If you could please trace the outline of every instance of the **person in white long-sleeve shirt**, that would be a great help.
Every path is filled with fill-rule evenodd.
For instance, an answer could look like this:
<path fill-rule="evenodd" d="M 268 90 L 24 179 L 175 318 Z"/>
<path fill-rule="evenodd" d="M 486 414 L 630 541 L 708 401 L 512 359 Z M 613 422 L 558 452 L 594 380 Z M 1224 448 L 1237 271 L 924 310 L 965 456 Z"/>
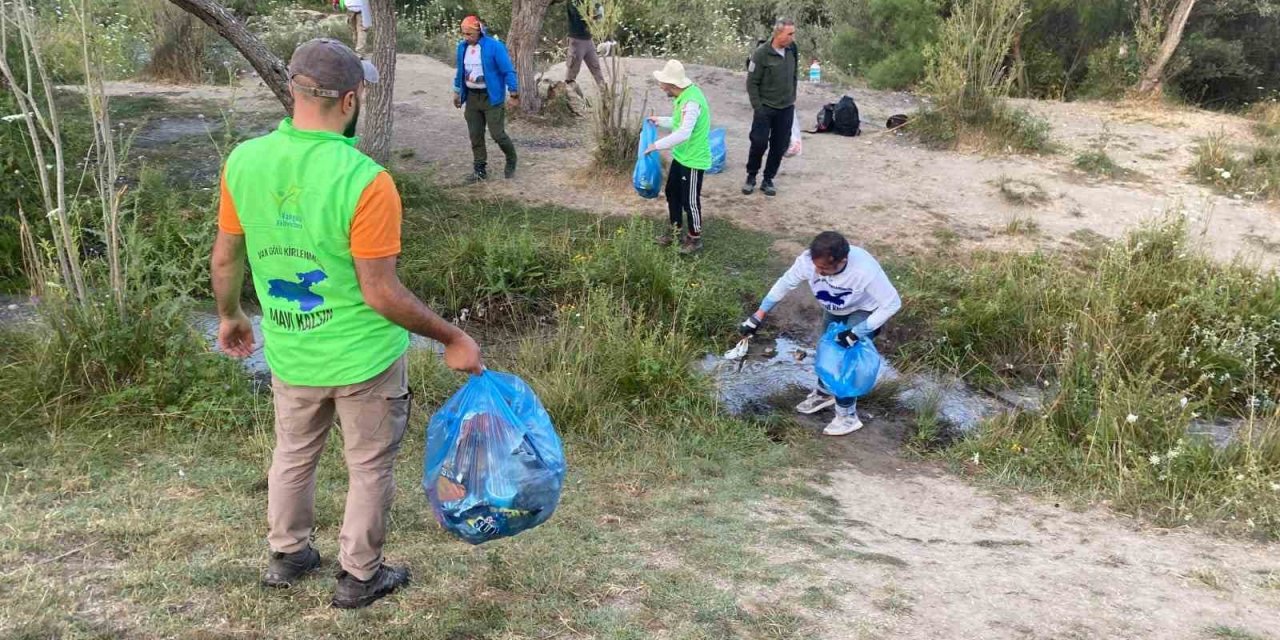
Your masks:
<path fill-rule="evenodd" d="M 680 238 L 681 253 L 692 253 L 702 248 L 702 216 L 701 193 L 705 171 L 712 167 L 712 158 L 709 138 L 711 113 L 706 98 L 701 89 L 688 78 L 681 62 L 670 59 L 663 69 L 652 73 L 665 93 L 674 99 L 673 113 L 672 117 L 649 117 L 650 121 L 658 126 L 673 129 L 672 133 L 656 141 L 646 150 L 645 154 L 670 150 L 672 157 L 665 192 L 669 211 L 670 231 L 658 238 L 659 245 L 670 245 Z"/>
<path fill-rule="evenodd" d="M 881 266 L 866 250 L 853 246 L 839 233 L 827 230 L 815 237 L 809 247 L 772 287 L 756 312 L 743 321 L 739 330 L 744 335 L 753 335 L 763 322 L 768 312 L 792 290 L 805 281 L 824 310 L 822 327 L 824 331 L 833 322 L 842 324 L 845 328 L 837 337 L 837 341 L 849 348 L 859 340 L 873 340 L 885 324 L 902 306 L 901 298 Z M 856 398 L 835 398 L 820 384 L 795 408 L 799 413 L 812 414 L 832 405 L 836 405 L 834 418 L 823 432 L 829 435 L 844 435 L 860 429 L 863 425 L 856 412 Z"/>

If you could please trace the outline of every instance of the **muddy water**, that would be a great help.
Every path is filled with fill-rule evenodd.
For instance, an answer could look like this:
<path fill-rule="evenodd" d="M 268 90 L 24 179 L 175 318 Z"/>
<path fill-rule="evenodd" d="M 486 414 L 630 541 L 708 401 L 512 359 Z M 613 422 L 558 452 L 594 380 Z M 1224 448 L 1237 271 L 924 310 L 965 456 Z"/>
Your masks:
<path fill-rule="evenodd" d="M 714 378 L 722 401 L 729 411 L 736 414 L 766 411 L 775 408 L 768 405 L 770 399 L 789 391 L 813 389 L 817 381 L 813 366 L 814 349 L 787 338 L 778 338 L 775 344 L 755 347 L 743 362 L 725 360 L 720 354 L 709 354 L 699 363 L 699 368 Z M 894 398 L 904 410 L 917 411 L 936 405 L 940 420 L 961 433 L 972 431 L 984 420 L 1012 408 L 1009 404 L 970 387 L 961 381 L 930 374 L 903 374 L 886 360 L 881 367 L 876 387 L 892 385 Z M 1031 390 L 1020 395 L 1038 394 Z"/>

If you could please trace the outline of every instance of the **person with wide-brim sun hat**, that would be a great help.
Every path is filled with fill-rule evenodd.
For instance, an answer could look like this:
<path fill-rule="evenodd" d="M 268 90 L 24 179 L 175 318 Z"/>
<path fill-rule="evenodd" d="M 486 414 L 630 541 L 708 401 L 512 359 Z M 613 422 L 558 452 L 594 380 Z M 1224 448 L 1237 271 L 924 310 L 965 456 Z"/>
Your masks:
<path fill-rule="evenodd" d="M 674 99 L 672 117 L 649 117 L 656 126 L 673 129 L 670 134 L 656 141 L 646 150 L 645 154 L 670 150 L 672 159 L 665 191 L 669 214 L 670 230 L 659 238 L 658 242 L 665 246 L 679 241 L 681 253 L 692 253 L 702 248 L 703 217 L 701 195 L 705 172 L 712 167 L 712 156 L 709 136 L 711 113 L 705 94 L 687 75 L 683 64 L 677 60 L 669 60 L 662 69 L 653 72 L 653 76 L 665 93 Z"/>

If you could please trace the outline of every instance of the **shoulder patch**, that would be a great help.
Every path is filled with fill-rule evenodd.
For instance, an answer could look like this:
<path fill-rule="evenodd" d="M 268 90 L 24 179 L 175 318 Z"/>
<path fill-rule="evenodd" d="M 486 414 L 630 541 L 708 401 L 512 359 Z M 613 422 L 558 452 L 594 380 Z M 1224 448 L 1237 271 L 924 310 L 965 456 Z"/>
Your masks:
<path fill-rule="evenodd" d="M 748 72 L 750 73 L 755 72 L 755 71 L 757 67 L 756 63 L 754 59 L 752 59 L 749 63 L 748 68 Z"/>

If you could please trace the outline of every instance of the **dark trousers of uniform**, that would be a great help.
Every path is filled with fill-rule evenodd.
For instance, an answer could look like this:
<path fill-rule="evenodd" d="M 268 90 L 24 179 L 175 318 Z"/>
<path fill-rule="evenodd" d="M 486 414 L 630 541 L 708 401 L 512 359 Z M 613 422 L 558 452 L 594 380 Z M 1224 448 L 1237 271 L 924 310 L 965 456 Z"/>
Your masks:
<path fill-rule="evenodd" d="M 686 167 L 673 158 L 670 168 L 665 190 L 665 194 L 668 206 L 670 223 L 675 227 L 685 229 L 691 236 L 700 236 L 702 232 L 701 193 L 705 171 Z"/>
<path fill-rule="evenodd" d="M 505 105 L 491 106 L 487 89 L 469 89 L 465 107 L 464 116 L 468 126 L 473 155 L 473 162 L 477 165 L 487 164 L 487 150 L 484 136 L 486 125 L 491 136 L 505 154 L 508 163 L 514 163 L 516 159 L 516 151 L 513 143 L 505 130 Z"/>
<path fill-rule="evenodd" d="M 749 138 L 750 146 L 748 161 L 746 169 L 748 178 L 754 180 L 761 168 L 761 163 L 767 149 L 768 156 L 764 166 L 763 181 L 772 181 L 777 173 L 785 153 L 790 145 L 795 109 L 793 105 L 782 109 L 775 109 L 763 106 L 755 111 Z"/>

